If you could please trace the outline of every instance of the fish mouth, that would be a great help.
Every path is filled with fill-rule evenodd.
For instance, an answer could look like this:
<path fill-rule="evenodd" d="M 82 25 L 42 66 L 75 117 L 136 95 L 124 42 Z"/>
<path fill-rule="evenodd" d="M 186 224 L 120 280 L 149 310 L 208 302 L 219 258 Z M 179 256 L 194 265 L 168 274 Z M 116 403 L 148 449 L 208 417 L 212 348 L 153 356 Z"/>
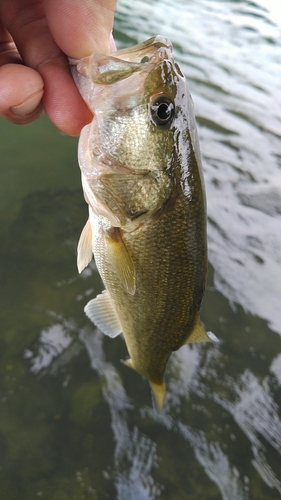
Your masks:
<path fill-rule="evenodd" d="M 129 48 L 122 49 L 113 54 L 115 58 L 123 59 L 130 62 L 137 62 L 142 64 L 148 62 L 155 64 L 162 60 L 170 57 L 172 50 L 172 45 L 169 39 L 161 35 L 156 35 L 141 43 Z M 144 57 L 146 60 L 142 61 Z"/>
<path fill-rule="evenodd" d="M 75 82 L 85 102 L 94 114 L 96 102 L 99 98 L 102 86 L 109 86 L 114 84 L 114 92 L 115 96 L 122 95 L 124 92 L 123 84 L 119 89 L 118 83 L 134 75 L 135 81 L 135 85 L 130 82 L 129 94 L 133 94 L 141 88 L 148 74 L 154 70 L 163 60 L 168 60 L 173 61 L 172 52 L 172 44 L 167 38 L 160 35 L 156 35 L 148 40 L 129 48 L 122 49 L 110 55 L 105 55 L 98 53 L 94 53 L 89 56 L 79 60 L 73 59 L 69 59 L 70 68 Z M 182 75 L 178 67 L 174 69 Z M 104 88 L 102 90 L 104 100 Z"/>
<path fill-rule="evenodd" d="M 143 68 L 144 65 L 151 64 L 155 65 L 164 59 L 170 59 L 172 51 L 172 45 L 169 39 L 160 35 L 155 35 L 149 39 L 132 47 L 119 50 L 109 55 L 105 55 L 98 53 L 94 53 L 87 57 L 80 59 L 69 58 L 69 63 L 71 70 L 91 79 L 95 83 L 113 83 L 112 77 L 116 81 L 112 73 L 118 71 L 126 78 L 129 72 L 131 73 L 139 69 Z"/>

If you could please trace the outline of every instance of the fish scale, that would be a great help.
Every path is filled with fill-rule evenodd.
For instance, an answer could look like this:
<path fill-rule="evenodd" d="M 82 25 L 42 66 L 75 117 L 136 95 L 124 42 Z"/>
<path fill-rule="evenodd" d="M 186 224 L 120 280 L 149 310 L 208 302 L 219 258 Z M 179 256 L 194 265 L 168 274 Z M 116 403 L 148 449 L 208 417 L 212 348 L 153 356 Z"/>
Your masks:
<path fill-rule="evenodd" d="M 93 121 L 82 131 L 79 143 L 79 161 L 85 198 L 89 206 L 89 219 L 81 235 L 78 247 L 78 268 L 81 273 L 93 254 L 106 290 L 87 304 L 85 311 L 89 318 L 106 334 L 112 337 L 123 333 L 130 358 L 124 362 L 149 380 L 158 409 L 162 408 L 165 395 L 164 371 L 171 354 L 187 342 L 210 341 L 198 317 L 205 286 L 207 263 L 206 222 L 206 208 L 199 147 L 191 98 L 184 77 L 173 59 L 170 42 L 162 36 L 157 36 L 137 46 L 117 52 L 111 56 L 93 55 L 79 62 L 73 70 L 74 78 L 93 114 Z M 89 85 L 84 81 L 89 77 Z"/>

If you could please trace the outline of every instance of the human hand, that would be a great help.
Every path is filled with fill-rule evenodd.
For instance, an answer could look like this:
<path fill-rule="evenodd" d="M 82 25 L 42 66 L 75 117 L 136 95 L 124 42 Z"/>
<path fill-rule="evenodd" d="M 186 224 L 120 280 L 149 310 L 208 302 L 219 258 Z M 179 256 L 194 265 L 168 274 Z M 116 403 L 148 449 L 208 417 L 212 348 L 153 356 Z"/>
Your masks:
<path fill-rule="evenodd" d="M 70 74 L 67 57 L 82 58 L 94 52 L 108 53 L 113 51 L 115 46 L 110 34 L 113 27 L 114 15 L 117 0 L 0 0 L 0 116 L 16 124 L 26 124 L 38 118 L 44 109 L 49 118 L 59 130 L 70 135 L 78 135 L 82 127 L 91 120 L 92 115 L 82 99 Z"/>

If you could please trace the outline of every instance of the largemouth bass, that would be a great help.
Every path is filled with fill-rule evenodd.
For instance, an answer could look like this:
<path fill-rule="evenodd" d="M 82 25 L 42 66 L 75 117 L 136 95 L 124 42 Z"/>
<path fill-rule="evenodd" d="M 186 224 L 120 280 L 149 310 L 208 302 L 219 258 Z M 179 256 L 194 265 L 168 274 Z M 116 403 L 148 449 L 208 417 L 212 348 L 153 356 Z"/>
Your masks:
<path fill-rule="evenodd" d="M 172 46 L 166 37 L 157 36 L 131 48 L 118 51 L 111 56 L 94 54 L 73 64 L 73 75 L 82 96 L 93 113 L 93 121 L 82 130 L 79 143 L 78 156 L 85 199 L 89 206 L 89 219 L 81 235 L 78 247 L 78 268 L 80 273 L 88 264 L 93 256 L 106 289 L 84 307 L 86 314 L 103 332 L 111 337 L 123 334 L 130 357 L 125 363 L 147 378 L 151 386 L 158 408 L 162 408 L 165 395 L 164 371 L 171 353 L 186 343 L 210 340 L 199 319 L 199 312 L 205 286 L 207 261 L 206 226 L 206 207 L 197 134 L 192 102 L 184 77 L 172 56 Z"/>

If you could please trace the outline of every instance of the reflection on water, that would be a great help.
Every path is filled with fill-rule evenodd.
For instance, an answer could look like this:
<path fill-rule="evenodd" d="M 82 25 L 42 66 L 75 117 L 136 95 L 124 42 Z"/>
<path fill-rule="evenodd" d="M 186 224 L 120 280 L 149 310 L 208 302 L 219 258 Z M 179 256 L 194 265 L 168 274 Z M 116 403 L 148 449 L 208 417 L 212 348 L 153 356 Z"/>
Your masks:
<path fill-rule="evenodd" d="M 280 76 L 281 54 L 281 11 L 268 11 L 268 2 L 227 2 L 202 0 L 198 2 L 152 2 L 143 9 L 144 1 L 136 1 L 134 9 L 141 21 L 137 41 L 157 31 L 160 25 L 173 42 L 176 58 L 187 76 L 193 96 L 199 129 L 207 191 L 209 223 L 209 256 L 216 271 L 215 278 L 216 286 L 232 301 L 240 304 L 247 310 L 267 320 L 275 331 L 281 333 L 281 314 L 278 314 L 281 292 L 280 250 L 281 246 L 280 216 L 281 208 L 281 159 L 280 144 L 281 122 Z M 136 37 L 132 23 L 131 4 L 130 0 L 123 0 L 120 4 L 120 22 L 123 29 L 132 37 Z"/>
<path fill-rule="evenodd" d="M 281 288 L 281 210 L 280 137 L 281 108 L 279 87 L 281 31 L 280 11 L 273 0 L 245 1 L 182 0 L 138 1 L 120 0 L 116 20 L 116 34 L 120 45 L 139 42 L 158 32 L 170 37 L 174 44 L 176 57 L 187 76 L 194 99 L 200 134 L 208 201 L 210 270 L 202 314 L 203 323 L 220 338 L 220 344 L 185 346 L 172 357 L 167 370 L 167 401 L 161 415 L 153 408 L 148 384 L 119 362 L 127 356 L 123 339 L 107 339 L 89 323 L 83 312 L 85 303 L 103 288 L 93 263 L 80 277 L 76 270 L 75 249 L 86 215 L 75 157 L 76 144 L 57 133 L 43 120 L 30 129 L 32 137 L 28 137 L 27 130 L 1 124 L 3 136 L 8 135 L 11 153 L 2 145 L 1 217 L 3 221 L 0 249 L 1 296 L 0 469 L 1 500 L 44 498 L 50 500 L 102 499 L 135 500 L 214 499 L 237 500 L 281 498 L 281 338 L 280 292 Z M 58 155 L 52 146 L 56 141 L 63 145 Z M 18 152 L 14 146 L 15 134 L 19 134 Z M 27 150 L 22 171 L 24 142 Z M 64 175 L 69 164 L 70 177 Z M 37 164 L 44 166 L 38 175 Z"/>
<path fill-rule="evenodd" d="M 104 379 L 104 395 L 109 407 L 111 418 L 111 427 L 115 441 L 114 464 L 112 475 L 117 491 L 117 497 L 121 499 L 133 499 L 157 498 L 159 490 L 151 475 L 151 470 L 157 466 L 156 444 L 150 440 L 147 436 L 142 435 L 135 425 L 131 431 L 128 422 L 128 411 L 133 408 L 125 391 L 121 380 L 112 364 L 105 361 L 104 357 L 102 341 L 103 334 L 99 330 L 85 329 L 80 332 L 80 339 L 85 345 L 91 361 L 91 366 Z"/>

